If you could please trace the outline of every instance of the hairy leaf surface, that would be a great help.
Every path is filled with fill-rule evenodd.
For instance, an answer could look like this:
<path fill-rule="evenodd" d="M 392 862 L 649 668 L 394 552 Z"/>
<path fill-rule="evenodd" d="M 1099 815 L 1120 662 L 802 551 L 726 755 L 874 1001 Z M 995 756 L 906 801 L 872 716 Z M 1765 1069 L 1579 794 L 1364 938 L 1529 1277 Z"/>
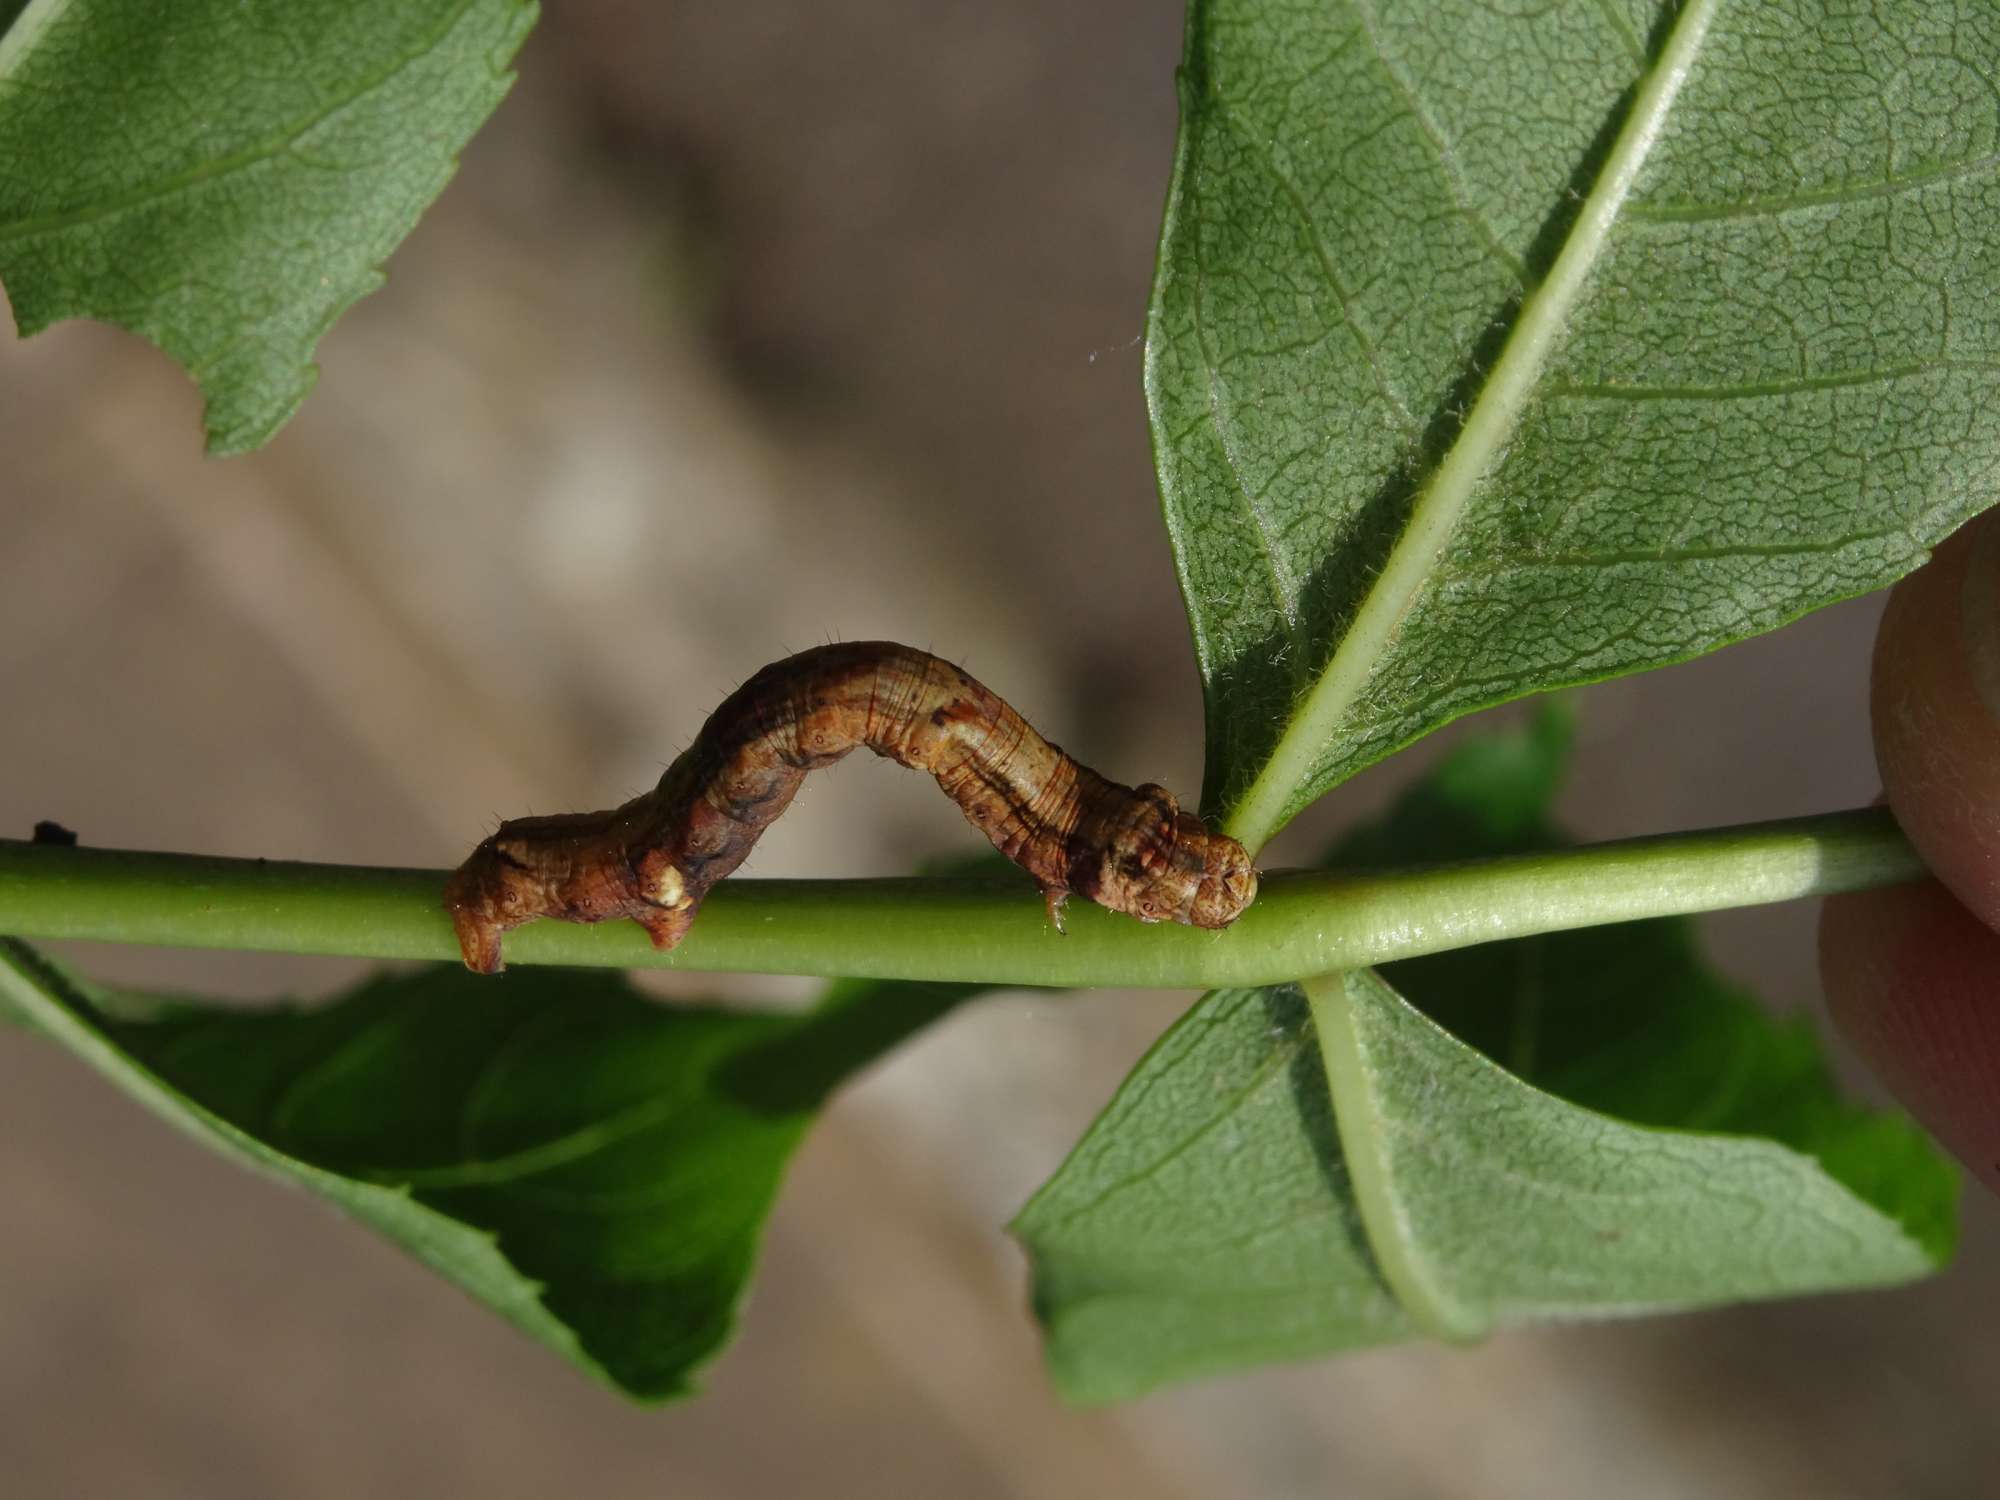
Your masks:
<path fill-rule="evenodd" d="M 1210 807 L 1254 847 L 1334 782 L 1462 713 L 1530 692 L 1686 659 L 1894 579 L 1996 494 L 2000 409 L 1989 397 L 2000 355 L 2000 12 L 1983 0 L 1834 5 L 1818 0 L 1621 0 L 1561 5 L 1194 0 L 1182 80 L 1183 122 L 1148 333 L 1147 383 L 1162 492 L 1207 693 Z"/>
<path fill-rule="evenodd" d="M 1955 1244 L 1956 1173 L 1902 1117 L 1859 1110 L 1838 1098 L 1808 1026 L 1771 1018 L 1699 959 L 1688 922 L 1672 920 L 1531 938 L 1283 988 L 1210 993 L 1162 1039 L 1014 1227 L 1034 1257 L 1035 1297 L 1057 1382 L 1077 1399 L 1112 1399 L 1193 1375 L 1422 1335 L 1465 1339 L 1526 1319 L 1612 1316 L 1903 1281 L 1936 1268 Z M 1347 862 L 1446 858 L 1547 846 L 1560 840 L 1545 816 L 1568 734 L 1561 717 L 1546 713 L 1530 731 L 1466 745 L 1341 851 Z"/>
<path fill-rule="evenodd" d="M 977 990 L 963 986 L 842 982 L 805 1015 L 733 1012 L 647 1003 L 614 973 L 522 969 L 498 981 L 443 967 L 369 981 L 335 1004 L 307 1011 L 225 1012 L 109 994 L 65 974 L 24 944 L 0 939 L 0 1015 L 16 1013 L 175 1126 L 245 1166 L 318 1195 L 390 1239 L 558 1353 L 640 1399 L 678 1397 L 730 1338 L 786 1161 L 834 1087 Z"/>
<path fill-rule="evenodd" d="M 530 0 L 174 0 L 30 0 L 0 41 L 0 276 L 24 336 L 71 316 L 98 319 L 137 332 L 183 364 L 204 390 L 210 451 L 237 452 L 266 442 L 302 401 L 317 375 L 310 356 L 321 335 L 350 303 L 380 285 L 382 263 L 448 181 L 462 147 L 510 86 L 509 62 L 536 15 Z"/>

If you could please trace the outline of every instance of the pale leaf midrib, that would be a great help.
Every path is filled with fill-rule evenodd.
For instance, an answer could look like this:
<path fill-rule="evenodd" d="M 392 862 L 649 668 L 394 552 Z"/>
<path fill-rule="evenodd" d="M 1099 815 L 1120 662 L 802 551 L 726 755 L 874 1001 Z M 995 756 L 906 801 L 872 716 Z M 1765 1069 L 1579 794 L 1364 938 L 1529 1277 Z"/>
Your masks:
<path fill-rule="evenodd" d="M 1310 979 L 1303 983 L 1326 1073 L 1342 1154 L 1369 1249 L 1384 1282 L 1413 1323 L 1430 1336 L 1449 1341 L 1471 1340 L 1486 1331 L 1481 1313 L 1456 1299 L 1431 1261 L 1405 1211 L 1396 1169 L 1386 1154 L 1381 1104 L 1374 1087 L 1380 1068 L 1363 1052 L 1354 1022 L 1351 984 L 1370 982 L 1366 977 L 1338 973 Z"/>
<path fill-rule="evenodd" d="M 7 82 L 22 57 L 29 55 L 40 38 L 70 7 L 72 0 L 32 0 L 16 17 L 13 23 L 0 34 L 0 84 Z"/>
<path fill-rule="evenodd" d="M 1406 524 L 1322 674 L 1296 706 L 1271 755 L 1224 821 L 1225 830 L 1255 852 L 1277 832 L 1293 810 L 1291 803 L 1322 757 L 1325 747 L 1393 641 L 1489 466 L 1510 441 L 1563 327 L 1671 110 L 1721 0 L 1690 0 L 1676 19 L 1656 62 L 1641 80 L 1632 108 L 1547 277 L 1526 301 L 1454 444 L 1420 489 Z"/>

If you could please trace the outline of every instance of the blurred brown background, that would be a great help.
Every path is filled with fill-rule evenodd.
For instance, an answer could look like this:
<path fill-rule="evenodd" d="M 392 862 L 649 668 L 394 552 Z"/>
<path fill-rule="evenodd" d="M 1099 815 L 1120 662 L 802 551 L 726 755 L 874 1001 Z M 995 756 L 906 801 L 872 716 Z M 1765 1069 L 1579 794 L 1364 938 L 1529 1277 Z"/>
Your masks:
<path fill-rule="evenodd" d="M 763 662 L 825 638 L 901 637 L 966 662 L 1058 738 L 1116 776 L 1199 785 L 1199 693 L 1149 473 L 1137 344 L 1172 137 L 1177 7 L 1152 3 L 569 4 L 551 9 L 522 57 L 523 81 L 373 296 L 326 339 L 320 389 L 266 452 L 220 464 L 199 459 L 194 392 L 166 360 L 123 335 L 78 324 L 1 348 L 0 830 L 57 817 L 97 844 L 368 862 L 450 864 L 500 815 L 602 805 L 644 787 L 727 689 Z M 1045 1390 L 1017 1252 L 999 1230 L 1186 997 L 1104 993 L 1062 1000 L 997 997 L 922 1039 L 843 1099 L 803 1152 L 775 1220 L 744 1334 L 698 1403 L 656 1412 L 624 1407 L 366 1233 L 198 1152 L 47 1047 L 0 1035 L 0 1484 L 8 1496 L 303 1497 L 366 1494 L 1035 1496 L 1123 1491 L 1174 1496 L 1975 1496 L 1998 1468 L 2000 1213 L 1974 1201 L 1960 1266 L 1914 1291 L 1500 1338 L 1472 1354 L 1400 1349 L 1193 1386 L 1108 1412 L 1068 1413 Z M 1696 665 L 1590 691 L 1567 816 L 1585 834 L 1608 836 L 1856 805 L 1873 795 L 1862 674 L 1876 606 L 1864 600 Z M 892 872 L 970 837 L 948 803 L 887 767 L 853 764 L 808 791 L 755 857 L 756 874 Z M 341 963 L 98 950 L 70 954 L 100 975 L 248 996 L 332 990 L 354 972 Z M 1815 1005 L 1810 910 L 1784 908 L 1711 923 L 1722 959 L 1781 1008 Z M 1274 853 L 1304 857 L 1335 826 L 1379 805 L 1450 733 L 1333 796 Z"/>

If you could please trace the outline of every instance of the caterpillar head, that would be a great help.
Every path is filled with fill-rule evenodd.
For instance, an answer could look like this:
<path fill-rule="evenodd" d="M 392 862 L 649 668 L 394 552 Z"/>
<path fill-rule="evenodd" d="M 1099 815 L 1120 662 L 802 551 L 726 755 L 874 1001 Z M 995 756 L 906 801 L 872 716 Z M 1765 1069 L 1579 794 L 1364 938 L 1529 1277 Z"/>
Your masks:
<path fill-rule="evenodd" d="M 1230 925 L 1252 902 L 1258 891 L 1258 875 L 1247 850 L 1238 841 L 1223 834 L 1209 832 L 1198 820 L 1182 815 L 1195 824 L 1199 835 L 1183 835 L 1190 847 L 1201 849 L 1201 872 L 1186 921 L 1192 925 L 1209 929 Z"/>
<path fill-rule="evenodd" d="M 1164 920 L 1211 929 L 1228 925 L 1248 906 L 1257 891 L 1257 875 L 1246 850 L 1235 840 L 1209 831 L 1197 815 L 1180 810 L 1171 794 L 1155 784 L 1139 786 L 1105 839 L 1094 877 L 1076 888 L 1101 904 L 1151 922 Z"/>

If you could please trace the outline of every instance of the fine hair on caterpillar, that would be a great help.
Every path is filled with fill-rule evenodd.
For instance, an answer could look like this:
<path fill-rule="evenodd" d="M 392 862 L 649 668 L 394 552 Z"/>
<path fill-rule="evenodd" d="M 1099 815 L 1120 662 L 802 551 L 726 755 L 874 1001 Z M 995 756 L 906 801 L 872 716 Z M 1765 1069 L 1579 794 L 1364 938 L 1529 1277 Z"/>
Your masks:
<path fill-rule="evenodd" d="M 1139 919 L 1217 928 L 1233 922 L 1257 894 L 1257 874 L 1243 845 L 1209 829 L 1159 785 L 1123 786 L 1100 776 L 1042 737 L 1003 700 L 954 665 L 921 650 L 885 641 L 820 646 L 764 667 L 725 700 L 651 791 L 609 811 L 511 819 L 476 848 L 448 880 L 444 898 L 468 969 L 498 972 L 504 931 L 543 916 L 582 923 L 634 918 L 659 949 L 672 949 L 687 934 L 708 891 L 741 864 L 762 832 L 789 804 L 805 775 L 862 748 L 929 773 L 997 849 L 1036 878 L 1058 932 L 1063 902 L 1072 894 Z"/>

